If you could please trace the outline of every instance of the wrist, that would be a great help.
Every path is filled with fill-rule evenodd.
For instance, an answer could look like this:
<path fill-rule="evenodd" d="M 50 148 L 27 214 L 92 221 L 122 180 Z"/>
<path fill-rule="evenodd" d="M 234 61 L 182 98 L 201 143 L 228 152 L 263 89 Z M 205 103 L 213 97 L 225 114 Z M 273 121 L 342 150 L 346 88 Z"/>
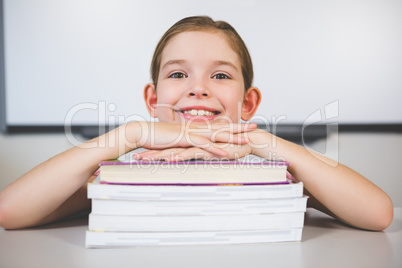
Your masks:
<path fill-rule="evenodd" d="M 145 121 L 131 121 L 119 127 L 120 128 L 119 133 L 119 141 L 124 144 L 132 150 L 144 146 L 148 140 L 149 132 L 150 127 L 149 126 L 150 123 Z"/>
<path fill-rule="evenodd" d="M 257 130 L 250 132 L 248 136 L 250 140 L 249 145 L 251 148 L 251 153 L 260 157 L 270 160 L 278 160 L 277 150 L 280 143 L 281 139 L 274 135 L 264 130 L 258 129 Z"/>

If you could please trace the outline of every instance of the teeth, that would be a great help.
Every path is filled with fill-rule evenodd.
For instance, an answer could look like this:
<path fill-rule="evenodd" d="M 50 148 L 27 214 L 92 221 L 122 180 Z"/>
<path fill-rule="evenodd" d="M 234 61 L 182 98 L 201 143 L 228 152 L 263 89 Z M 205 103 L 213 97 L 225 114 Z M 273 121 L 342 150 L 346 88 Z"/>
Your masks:
<path fill-rule="evenodd" d="M 193 115 L 194 116 L 210 116 L 216 114 L 210 111 L 203 110 L 199 110 L 191 109 L 193 110 L 184 111 L 184 113 Z"/>

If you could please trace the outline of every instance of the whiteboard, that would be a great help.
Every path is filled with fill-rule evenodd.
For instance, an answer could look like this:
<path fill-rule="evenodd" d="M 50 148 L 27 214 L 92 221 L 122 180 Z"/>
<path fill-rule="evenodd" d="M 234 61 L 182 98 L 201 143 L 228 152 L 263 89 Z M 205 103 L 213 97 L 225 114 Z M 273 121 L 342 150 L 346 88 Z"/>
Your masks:
<path fill-rule="evenodd" d="M 402 1 L 386 0 L 337 1 L 305 0 L 266 1 L 262 0 L 212 0 L 208 1 L 162 0 L 3 0 L 5 103 L 5 122 L 11 126 L 59 126 L 68 122 L 78 125 L 118 124 L 133 120 L 150 120 L 142 97 L 144 85 L 150 81 L 149 67 L 154 49 L 159 39 L 172 24 L 184 17 L 194 15 L 207 15 L 217 20 L 226 20 L 235 27 L 246 43 L 253 59 L 255 76 L 254 85 L 261 90 L 263 98 L 254 120 L 277 121 L 286 124 L 302 124 L 308 120 L 330 120 L 346 124 L 402 124 Z"/>

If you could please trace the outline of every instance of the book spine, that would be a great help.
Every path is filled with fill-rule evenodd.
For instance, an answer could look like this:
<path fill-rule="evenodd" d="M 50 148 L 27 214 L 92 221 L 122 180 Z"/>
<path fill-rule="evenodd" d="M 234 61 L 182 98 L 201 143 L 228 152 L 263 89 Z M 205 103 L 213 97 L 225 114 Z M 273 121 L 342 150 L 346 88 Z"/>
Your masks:
<path fill-rule="evenodd" d="M 175 215 L 223 215 L 246 214 L 261 214 L 306 211 L 307 196 L 296 198 L 281 198 L 273 199 L 251 200 L 217 201 L 189 201 L 185 202 L 181 201 L 140 201 L 110 200 L 92 199 L 92 214 L 111 215 L 134 216 L 152 216 Z"/>
<path fill-rule="evenodd" d="M 112 185 L 93 183 L 88 183 L 88 198 L 94 199 L 139 200 L 147 201 L 178 200 L 235 200 L 258 199 L 281 198 L 286 198 L 301 197 L 303 194 L 303 184 L 300 182 L 283 185 L 247 186 L 168 186 L 164 187 L 156 186 L 136 186 Z"/>
<path fill-rule="evenodd" d="M 202 216 L 112 216 L 90 214 L 88 228 L 91 231 L 138 232 L 156 232 L 181 231 L 185 232 L 196 231 L 235 231 L 277 229 L 292 228 L 302 228 L 304 223 L 304 212 L 295 212 L 291 213 L 260 214 L 256 215 L 224 215 Z"/>
<path fill-rule="evenodd" d="M 246 231 L 222 232 L 96 232 L 86 231 L 86 248 L 104 248 L 121 247 L 144 246 L 160 246 L 183 245 L 208 245 L 231 244 L 263 243 L 282 242 L 294 242 L 301 241 L 302 235 L 302 228 L 296 228 L 292 229 L 268 230 Z"/>

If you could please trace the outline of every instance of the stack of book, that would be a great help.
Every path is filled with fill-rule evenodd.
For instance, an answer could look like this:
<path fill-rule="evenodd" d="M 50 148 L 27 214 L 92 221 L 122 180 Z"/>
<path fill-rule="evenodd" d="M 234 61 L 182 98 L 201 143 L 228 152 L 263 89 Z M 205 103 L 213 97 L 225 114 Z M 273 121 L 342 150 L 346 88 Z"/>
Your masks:
<path fill-rule="evenodd" d="M 196 161 L 174 162 L 124 162 L 113 160 L 100 163 L 100 176 L 92 183 L 88 184 L 88 196 L 92 203 L 92 210 L 89 216 L 88 229 L 86 233 L 86 248 L 162 245 L 236 244 L 297 241 L 301 240 L 307 197 L 303 195 L 303 184 L 290 182 L 287 178 L 286 173 L 288 164 L 284 162 L 269 162 L 247 163 L 236 161 L 217 161 L 212 162 Z"/>

